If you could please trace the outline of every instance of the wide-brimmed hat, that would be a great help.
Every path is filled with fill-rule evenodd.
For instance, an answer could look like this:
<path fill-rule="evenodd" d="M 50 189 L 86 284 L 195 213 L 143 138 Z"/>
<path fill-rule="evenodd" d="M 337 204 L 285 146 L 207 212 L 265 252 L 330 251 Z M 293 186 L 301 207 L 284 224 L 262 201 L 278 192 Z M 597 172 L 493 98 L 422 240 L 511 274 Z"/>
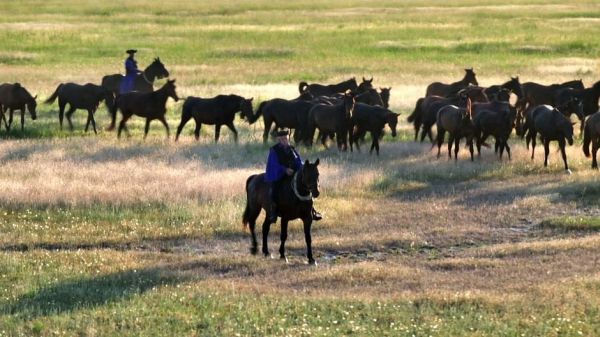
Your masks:
<path fill-rule="evenodd" d="M 127 53 L 130 54 L 134 54 L 138 51 L 135 49 L 129 49 L 125 52 Z"/>
<path fill-rule="evenodd" d="M 289 130 L 287 130 L 283 129 L 285 130 L 280 130 L 276 132 L 276 136 L 278 137 L 287 136 L 289 135 Z"/>

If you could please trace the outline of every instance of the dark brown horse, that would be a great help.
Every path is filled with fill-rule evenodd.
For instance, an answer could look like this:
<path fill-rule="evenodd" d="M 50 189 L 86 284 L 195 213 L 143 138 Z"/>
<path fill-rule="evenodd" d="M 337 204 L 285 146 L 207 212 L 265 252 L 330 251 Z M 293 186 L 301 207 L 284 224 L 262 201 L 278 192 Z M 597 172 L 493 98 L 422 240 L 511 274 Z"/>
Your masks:
<path fill-rule="evenodd" d="M 303 81 L 299 83 L 299 89 L 300 95 L 307 91 L 314 96 L 329 96 L 333 95 L 337 93 L 342 93 L 351 90 L 352 92 L 356 92 L 358 88 L 358 85 L 355 78 L 353 77 L 349 79 L 336 84 L 328 85 L 316 84 L 309 84 Z"/>
<path fill-rule="evenodd" d="M 277 194 L 277 202 L 278 217 L 281 217 L 281 244 L 279 249 L 280 259 L 286 259 L 285 250 L 285 243 L 287 239 L 288 225 L 289 221 L 300 218 L 303 222 L 305 238 L 307 249 L 307 257 L 310 264 L 316 263 L 312 253 L 312 240 L 311 235 L 313 199 L 319 197 L 319 173 L 318 169 L 319 158 L 313 163 L 306 161 L 301 169 L 292 176 L 284 178 L 281 189 Z M 244 225 L 250 228 L 251 236 L 251 254 L 258 254 L 258 245 L 255 232 L 256 220 L 263 209 L 267 212 L 270 204 L 268 193 L 269 187 L 264 178 L 265 173 L 250 176 L 246 182 L 247 201 L 242 220 Z M 270 256 L 268 245 L 268 236 L 271 223 L 266 215 L 262 227 L 262 251 L 265 256 Z"/>
<path fill-rule="evenodd" d="M 522 88 L 523 94 L 522 98 L 518 100 L 516 104 L 517 112 L 516 128 L 518 134 L 523 128 L 523 121 L 530 110 L 539 105 L 548 105 L 555 106 L 556 104 L 555 100 L 556 94 L 559 90 L 567 88 L 580 89 L 585 89 L 582 80 L 574 80 L 572 81 L 568 81 L 560 84 L 544 85 L 533 82 L 526 82 L 522 84 Z"/>
<path fill-rule="evenodd" d="M 21 131 L 24 131 L 24 119 L 26 108 L 29 112 L 32 120 L 36 120 L 37 117 L 36 110 L 37 103 L 36 102 L 37 95 L 34 97 L 23 87 L 18 83 L 11 84 L 9 83 L 0 84 L 0 112 L 1 118 L 4 122 L 8 133 L 12 124 L 13 116 L 14 111 L 19 110 L 21 117 Z M 9 110 L 9 119 L 8 124 L 5 118 L 5 113 Z"/>
<path fill-rule="evenodd" d="M 359 144 L 359 140 L 367 132 L 371 133 L 372 142 L 370 150 L 370 155 L 374 148 L 379 156 L 379 139 L 381 138 L 383 130 L 386 124 L 388 124 L 392 132 L 392 136 L 396 137 L 397 133 L 396 129 L 399 115 L 385 108 L 378 106 L 372 106 L 361 103 L 355 104 L 351 119 L 350 129 L 351 131 L 350 144 L 351 152 L 353 149 L 353 143 L 355 144 L 358 150 L 360 150 Z"/>
<path fill-rule="evenodd" d="M 451 159 L 452 145 L 454 143 L 455 162 L 457 159 L 457 155 L 459 151 L 460 138 L 465 138 L 471 155 L 471 161 L 475 160 L 474 159 L 473 139 L 474 135 L 474 126 L 471 111 L 471 103 L 470 99 L 467 99 L 466 108 L 462 108 L 455 105 L 447 105 L 443 107 L 438 111 L 437 124 L 438 133 L 437 136 L 437 143 L 438 149 L 437 156 L 439 159 L 441 146 L 444 141 L 446 130 L 449 134 L 448 147 L 448 153 L 449 159 Z"/>
<path fill-rule="evenodd" d="M 532 143 L 532 154 L 531 159 L 534 159 L 537 134 L 539 133 L 544 146 L 545 156 L 544 163 L 544 167 L 548 165 L 549 145 L 550 141 L 558 141 L 566 171 L 570 174 L 565 149 L 566 142 L 573 145 L 573 126 L 568 118 L 566 118 L 563 113 L 551 106 L 545 105 L 541 105 L 532 109 L 527 117 L 533 119 L 532 127 L 529 130 Z"/>
<path fill-rule="evenodd" d="M 381 98 L 383 102 L 383 106 L 386 108 L 389 108 L 389 104 L 390 94 L 392 87 L 388 87 L 390 88 L 380 88 L 380 92 L 379 93 Z"/>
<path fill-rule="evenodd" d="M 196 97 L 188 97 L 183 104 L 181 121 L 177 129 L 176 141 L 184 126 L 192 118 L 196 121 L 195 136 L 197 141 L 199 138 L 202 124 L 215 125 L 215 143 L 218 142 L 222 125 L 226 125 L 233 133 L 236 144 L 238 140 L 238 133 L 233 123 L 236 112 L 241 112 L 240 117 L 247 119 L 250 124 L 254 123 L 258 117 L 254 116 L 252 105 L 253 98 L 247 99 L 241 96 L 230 94 L 232 95 L 220 95 L 207 99 Z"/>
<path fill-rule="evenodd" d="M 128 132 L 126 125 L 127 120 L 134 115 L 146 118 L 144 137 L 145 139 L 149 130 L 150 122 L 156 118 L 166 127 L 167 137 L 169 137 L 169 127 L 165 119 L 166 109 L 166 100 L 170 97 L 177 101 L 179 100 L 175 90 L 175 80 L 168 80 L 161 88 L 153 92 L 148 93 L 134 92 L 127 93 L 117 96 L 113 109 L 113 114 L 116 114 L 116 110 L 119 109 L 123 116 L 118 129 L 118 137 L 120 138 L 121 132 L 124 128 Z"/>
<path fill-rule="evenodd" d="M 484 88 L 476 86 L 470 86 L 460 91 L 456 95 L 447 98 L 436 96 L 429 96 L 424 98 L 420 107 L 422 116 L 420 120 L 422 124 L 421 142 L 423 142 L 427 135 L 433 143 L 432 127 L 436 124 L 438 111 L 445 105 L 456 105 L 460 107 L 466 107 L 467 97 L 474 103 L 481 103 L 488 102 L 488 97 L 483 93 Z M 415 128 L 418 133 L 416 125 Z"/>
<path fill-rule="evenodd" d="M 510 147 L 508 144 L 508 140 L 513 129 L 516 116 L 516 109 L 507 104 L 509 109 L 481 109 L 473 118 L 477 150 L 479 156 L 481 152 L 481 146 L 489 136 L 493 136 L 496 141 L 496 149 L 499 153 L 500 160 L 502 157 L 504 149 L 506 149 L 509 160 L 511 159 Z"/>
<path fill-rule="evenodd" d="M 485 89 L 484 92 L 489 99 L 493 99 L 502 89 L 505 89 L 512 93 L 514 93 L 517 97 L 517 101 L 523 97 L 523 91 L 518 76 L 516 77 L 511 77 L 511 80 L 499 85 L 493 85 Z"/>
<path fill-rule="evenodd" d="M 465 76 L 459 81 L 450 84 L 446 84 L 439 82 L 435 82 L 428 85 L 425 96 L 436 96 L 447 97 L 455 94 L 459 91 L 471 85 L 479 86 L 473 68 L 468 68 L 470 69 L 465 69 Z"/>
<path fill-rule="evenodd" d="M 586 157 L 592 157 L 592 169 L 598 169 L 597 158 L 597 153 L 600 146 L 600 111 L 593 114 L 586 120 L 585 125 L 583 140 L 583 151 Z M 590 152 L 590 142 L 592 146 L 591 153 Z"/>
<path fill-rule="evenodd" d="M 148 93 L 154 91 L 153 85 L 155 80 L 169 77 L 169 73 L 159 58 L 156 58 L 149 66 L 145 68 L 143 72 L 137 75 L 134 81 L 134 85 L 133 90 L 144 93 Z M 122 74 L 115 74 L 103 76 L 101 85 L 112 92 L 116 98 L 120 93 L 120 84 L 124 77 Z M 111 123 L 107 130 L 114 130 L 116 123 L 116 115 L 112 115 Z"/>
<path fill-rule="evenodd" d="M 308 117 L 308 137 L 309 143 L 311 146 L 316 128 L 318 128 L 320 132 L 321 141 L 324 147 L 327 148 L 326 141 L 327 135 L 335 132 L 338 150 L 347 150 L 347 143 L 350 120 L 355 102 L 353 93 L 346 93 L 342 102 L 335 105 L 330 105 L 318 104 L 311 108 Z"/>
<path fill-rule="evenodd" d="M 85 128 L 86 133 L 91 123 L 95 134 L 97 132 L 94 118 L 94 114 L 97 109 L 100 102 L 104 100 L 109 112 L 113 109 L 114 99 L 113 93 L 104 87 L 89 83 L 82 85 L 71 83 L 64 83 L 59 85 L 55 91 L 44 103 L 51 104 L 58 98 L 59 110 L 59 121 L 61 131 L 63 126 L 63 118 L 66 105 L 69 104 L 69 109 L 66 114 L 66 117 L 71 131 L 73 131 L 73 126 L 71 117 L 76 109 L 84 109 L 88 111 L 88 117 Z"/>
<path fill-rule="evenodd" d="M 592 87 L 584 89 L 579 89 L 567 88 L 558 90 L 555 95 L 555 105 L 558 106 L 564 105 L 574 99 L 578 99 L 582 104 L 580 111 L 562 111 L 567 114 L 575 113 L 581 122 L 580 126 L 581 133 L 583 133 L 585 117 L 594 114 L 599 110 L 600 88 L 600 81 L 597 81 Z"/>
<path fill-rule="evenodd" d="M 308 133 L 307 129 L 308 121 L 308 114 L 314 103 L 304 100 L 299 99 L 289 100 L 279 98 L 275 98 L 261 103 L 257 109 L 256 114 L 256 118 L 263 116 L 264 127 L 263 138 L 263 143 L 267 142 L 269 134 L 272 131 L 273 123 L 275 128 L 288 128 L 294 130 L 294 140 L 296 144 L 303 142 L 308 143 Z"/>

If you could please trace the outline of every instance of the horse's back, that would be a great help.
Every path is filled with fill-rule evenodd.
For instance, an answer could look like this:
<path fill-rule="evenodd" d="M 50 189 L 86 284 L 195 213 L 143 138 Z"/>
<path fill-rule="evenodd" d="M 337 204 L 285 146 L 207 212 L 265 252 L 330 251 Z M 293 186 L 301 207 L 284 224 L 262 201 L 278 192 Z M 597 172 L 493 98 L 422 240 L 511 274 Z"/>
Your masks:
<path fill-rule="evenodd" d="M 107 75 L 103 77 L 101 82 L 101 86 L 111 91 L 116 94 L 118 94 L 120 90 L 120 84 L 123 78 L 123 75 L 119 74 L 113 74 L 111 75 Z"/>

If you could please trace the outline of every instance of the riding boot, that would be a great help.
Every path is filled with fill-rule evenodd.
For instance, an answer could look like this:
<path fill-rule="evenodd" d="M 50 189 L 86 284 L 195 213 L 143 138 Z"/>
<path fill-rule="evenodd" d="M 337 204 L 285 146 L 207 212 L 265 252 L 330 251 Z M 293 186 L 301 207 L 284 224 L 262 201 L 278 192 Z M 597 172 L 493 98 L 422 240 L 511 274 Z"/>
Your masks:
<path fill-rule="evenodd" d="M 271 202 L 271 204 L 269 208 L 268 217 L 269 222 L 273 223 L 277 222 L 277 206 L 275 202 Z"/>
<path fill-rule="evenodd" d="M 312 218 L 314 221 L 318 221 L 322 219 L 322 217 L 321 213 L 320 213 L 314 209 L 314 206 L 312 209 Z"/>

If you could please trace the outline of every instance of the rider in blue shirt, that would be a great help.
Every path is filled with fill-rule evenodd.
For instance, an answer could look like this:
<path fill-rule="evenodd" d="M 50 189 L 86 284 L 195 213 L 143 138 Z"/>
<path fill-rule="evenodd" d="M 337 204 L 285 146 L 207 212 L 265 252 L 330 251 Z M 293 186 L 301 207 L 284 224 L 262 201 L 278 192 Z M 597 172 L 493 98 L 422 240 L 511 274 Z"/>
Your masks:
<path fill-rule="evenodd" d="M 268 213 L 269 221 L 276 222 L 277 218 L 276 200 L 277 196 L 276 192 L 280 189 L 280 185 L 286 176 L 291 176 L 303 167 L 303 162 L 299 154 L 289 143 L 289 130 L 277 131 L 277 137 L 278 143 L 271 147 L 268 155 L 265 180 L 269 185 L 269 197 L 270 205 Z M 312 212 L 314 221 L 322 220 L 322 216 L 313 208 Z"/>
<path fill-rule="evenodd" d="M 138 51 L 135 49 L 130 49 L 125 52 L 130 55 L 125 61 L 125 67 L 126 73 L 124 77 L 121 82 L 120 91 L 121 94 L 129 92 L 134 90 L 135 79 L 137 75 L 142 72 L 137 68 L 137 63 L 134 58 L 134 54 Z"/>

